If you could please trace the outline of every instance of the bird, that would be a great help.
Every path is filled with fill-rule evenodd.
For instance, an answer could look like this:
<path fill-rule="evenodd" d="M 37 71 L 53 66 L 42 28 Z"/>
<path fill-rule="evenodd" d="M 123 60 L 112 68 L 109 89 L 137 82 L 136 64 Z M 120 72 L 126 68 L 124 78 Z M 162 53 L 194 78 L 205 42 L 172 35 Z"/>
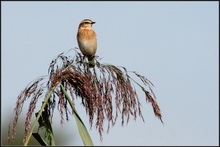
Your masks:
<path fill-rule="evenodd" d="M 85 19 L 81 21 L 78 28 L 77 36 L 77 40 L 79 48 L 83 55 L 87 57 L 88 59 L 89 67 L 94 67 L 95 65 L 94 58 L 96 53 L 97 47 L 97 42 L 96 33 L 91 26 L 97 22 L 95 22 L 89 19 Z"/>

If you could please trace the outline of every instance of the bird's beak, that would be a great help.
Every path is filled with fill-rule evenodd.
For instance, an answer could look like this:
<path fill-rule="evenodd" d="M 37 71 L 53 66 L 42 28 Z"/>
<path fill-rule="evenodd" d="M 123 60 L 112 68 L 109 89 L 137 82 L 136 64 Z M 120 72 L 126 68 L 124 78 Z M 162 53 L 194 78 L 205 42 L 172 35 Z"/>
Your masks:
<path fill-rule="evenodd" d="M 97 22 L 92 22 L 92 24 L 95 24 Z"/>

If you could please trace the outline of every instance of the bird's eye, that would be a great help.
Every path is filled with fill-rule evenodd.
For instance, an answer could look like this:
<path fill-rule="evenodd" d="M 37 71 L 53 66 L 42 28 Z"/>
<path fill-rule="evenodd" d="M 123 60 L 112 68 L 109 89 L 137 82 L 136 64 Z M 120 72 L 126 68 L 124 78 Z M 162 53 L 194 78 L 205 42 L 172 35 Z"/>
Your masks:
<path fill-rule="evenodd" d="M 89 24 L 89 22 L 84 22 L 85 24 Z"/>

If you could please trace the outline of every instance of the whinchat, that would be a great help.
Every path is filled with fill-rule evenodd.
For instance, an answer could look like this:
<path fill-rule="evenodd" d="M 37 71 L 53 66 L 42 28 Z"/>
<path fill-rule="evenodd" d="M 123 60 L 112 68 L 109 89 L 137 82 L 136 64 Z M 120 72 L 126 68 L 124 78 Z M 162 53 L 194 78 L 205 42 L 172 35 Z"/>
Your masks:
<path fill-rule="evenodd" d="M 94 56 L 96 52 L 97 48 L 97 43 L 96 34 L 92 27 L 92 26 L 94 23 L 96 23 L 89 19 L 85 19 L 80 22 L 78 29 L 77 37 L 78 45 L 80 49 L 83 54 L 83 55 L 87 57 L 89 62 L 89 67 L 94 67 L 95 65 L 94 60 Z"/>

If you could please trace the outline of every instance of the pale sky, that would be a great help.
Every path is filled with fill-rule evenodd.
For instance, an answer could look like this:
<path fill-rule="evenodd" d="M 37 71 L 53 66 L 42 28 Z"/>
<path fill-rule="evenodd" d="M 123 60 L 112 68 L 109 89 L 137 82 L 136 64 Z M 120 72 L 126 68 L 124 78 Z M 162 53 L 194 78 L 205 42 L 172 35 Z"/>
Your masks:
<path fill-rule="evenodd" d="M 50 63 L 52 59 L 62 52 L 65 52 L 72 48 L 77 47 L 76 35 L 79 22 L 85 18 L 89 18 L 96 22 L 93 27 L 97 34 L 98 44 L 97 55 L 103 59 L 99 62 L 112 64 L 125 67 L 131 71 L 136 71 L 140 74 L 146 77 L 155 85 L 154 89 L 163 117 L 164 125 L 154 116 L 152 108 L 150 104 L 145 102 L 144 94 L 137 88 L 142 104 L 142 112 L 145 119 L 145 124 L 138 117 L 136 121 L 131 119 L 127 126 L 121 127 L 121 121 L 119 118 L 116 125 L 110 129 L 109 134 L 104 133 L 103 142 L 100 142 L 98 131 L 94 127 L 90 129 L 88 121 L 89 120 L 82 105 L 80 104 L 81 100 L 77 98 L 77 109 L 87 127 L 95 145 L 143 145 L 147 146 L 152 145 L 162 146 L 173 145 L 219 145 L 219 138 L 219 67 L 219 2 L 1 2 L 1 64 L 2 68 L 1 77 L 1 112 L 2 122 L 7 117 L 13 117 L 13 111 L 17 97 L 27 84 L 42 75 L 46 75 Z M 64 145 L 83 145 L 78 133 L 75 122 L 74 117 L 71 117 L 70 121 L 65 123 L 63 127 L 59 124 L 60 118 L 58 114 L 53 127 L 65 132 L 70 140 Z M 24 112 L 28 106 L 30 102 L 26 102 L 24 108 Z M 74 133 L 74 138 L 69 137 Z M 40 105 L 42 100 L 39 100 Z"/>

